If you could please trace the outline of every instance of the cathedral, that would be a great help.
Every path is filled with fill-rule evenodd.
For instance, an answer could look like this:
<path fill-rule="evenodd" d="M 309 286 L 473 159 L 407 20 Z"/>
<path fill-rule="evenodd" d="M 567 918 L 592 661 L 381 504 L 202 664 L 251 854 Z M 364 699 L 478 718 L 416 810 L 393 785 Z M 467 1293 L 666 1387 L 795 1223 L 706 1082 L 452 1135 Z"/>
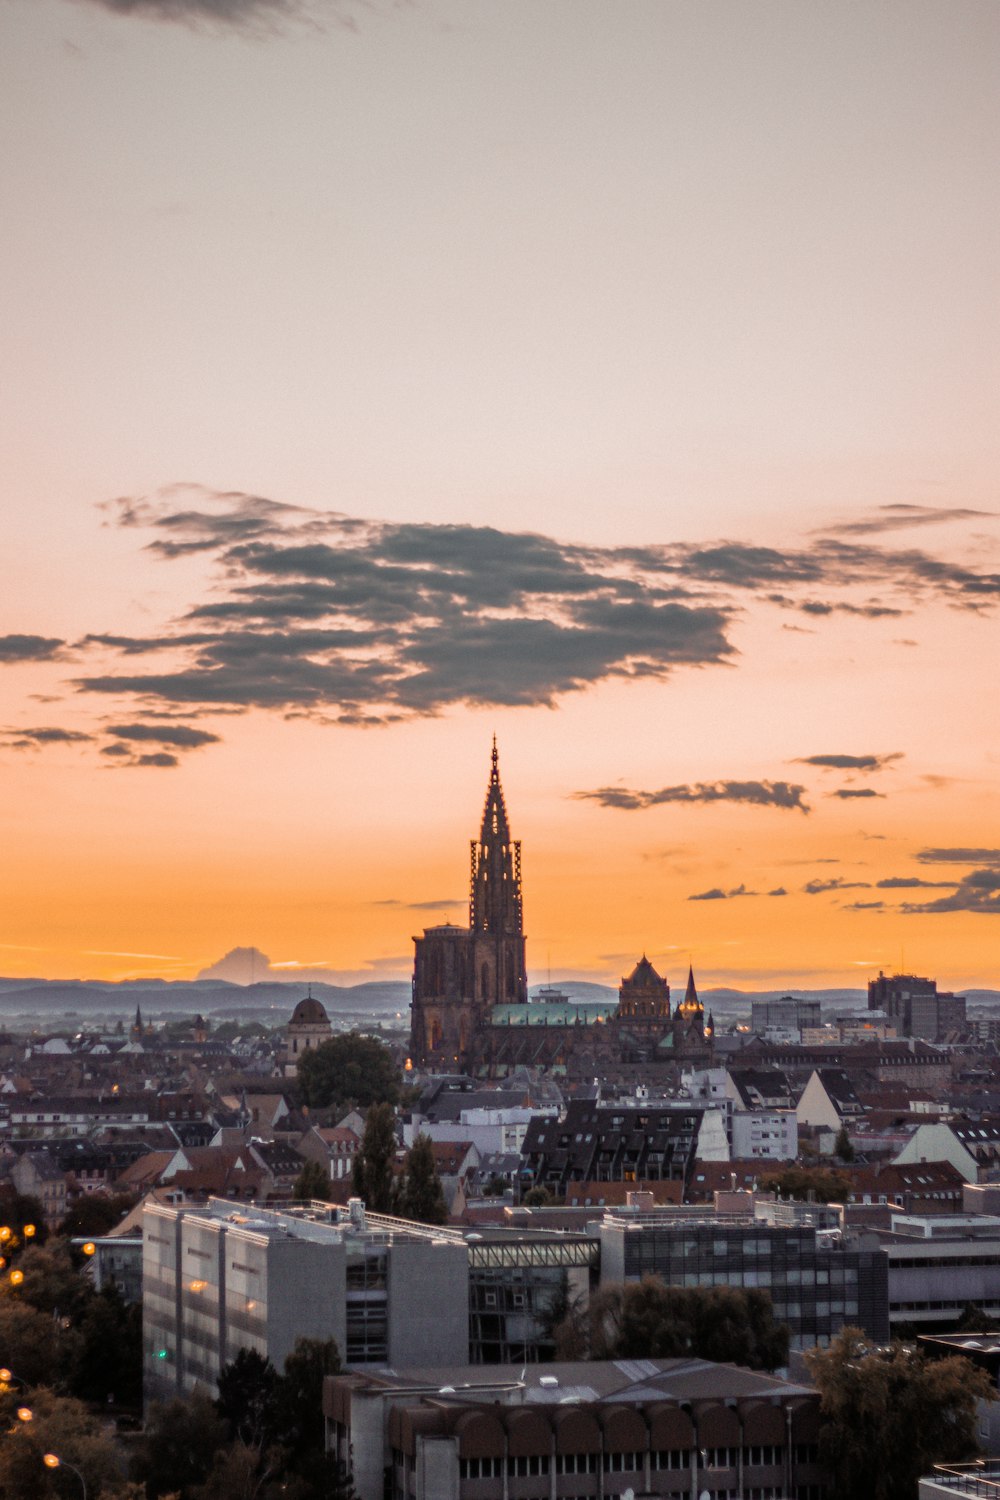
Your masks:
<path fill-rule="evenodd" d="M 417 1067 L 502 1075 L 517 1066 L 533 1066 L 568 1072 L 574 1061 L 587 1067 L 617 1061 L 705 1064 L 712 1060 L 713 1018 L 706 1019 L 690 968 L 684 999 L 673 1009 L 669 985 L 644 955 L 620 985 L 618 1006 L 578 1005 L 559 995 L 560 1003 L 528 1002 L 520 844 L 511 837 L 494 739 L 485 805 L 478 839 L 471 842 L 469 927 L 447 924 L 428 928 L 416 938 L 411 1013 L 411 1061 Z"/>
<path fill-rule="evenodd" d="M 469 928 L 443 925 L 426 929 L 422 937 L 414 937 L 415 949 L 411 1030 L 411 1049 L 414 1065 L 465 1066 L 489 1024 L 494 1005 L 528 1003 L 521 889 L 521 844 L 511 840 L 506 808 L 499 777 L 497 748 L 494 740 L 490 775 L 479 838 L 471 843 Z"/>

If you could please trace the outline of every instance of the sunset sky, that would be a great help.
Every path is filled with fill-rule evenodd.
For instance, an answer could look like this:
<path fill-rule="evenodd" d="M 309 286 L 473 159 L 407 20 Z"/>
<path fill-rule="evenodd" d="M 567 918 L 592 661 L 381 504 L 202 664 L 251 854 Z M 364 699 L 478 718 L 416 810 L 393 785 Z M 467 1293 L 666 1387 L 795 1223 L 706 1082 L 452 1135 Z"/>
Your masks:
<path fill-rule="evenodd" d="M 644 950 L 671 980 L 758 988 L 854 985 L 901 964 L 953 988 L 1000 984 L 1000 7 L 995 0 L 887 0 L 859 5 L 773 0 L 0 0 L 0 467 L 5 565 L 0 634 L 2 817 L 0 975 L 191 978 L 237 945 L 256 945 L 280 975 L 326 971 L 336 982 L 408 976 L 414 932 L 466 911 L 469 840 L 478 829 L 495 732 L 513 834 L 522 841 L 530 975 L 618 981 Z"/>

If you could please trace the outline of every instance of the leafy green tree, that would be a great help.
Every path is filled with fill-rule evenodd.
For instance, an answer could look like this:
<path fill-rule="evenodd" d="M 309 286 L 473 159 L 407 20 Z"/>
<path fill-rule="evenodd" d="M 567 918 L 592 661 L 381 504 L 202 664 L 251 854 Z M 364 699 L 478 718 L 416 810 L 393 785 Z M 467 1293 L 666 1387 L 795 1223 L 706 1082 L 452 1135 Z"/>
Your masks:
<path fill-rule="evenodd" d="M 0 1500 L 49 1500 L 56 1495 L 69 1493 L 53 1483 L 53 1475 L 42 1462 L 43 1453 L 53 1452 L 78 1469 L 85 1485 L 87 1494 L 97 1500 L 116 1500 L 135 1493 L 121 1471 L 120 1458 L 115 1443 L 102 1430 L 100 1422 L 88 1413 L 86 1406 L 74 1398 L 61 1397 L 46 1389 L 36 1389 L 31 1394 L 32 1421 L 25 1423 L 15 1422 L 0 1442 Z"/>
<path fill-rule="evenodd" d="M 534 1186 L 523 1195 L 522 1204 L 528 1207 L 547 1207 L 552 1205 L 557 1201 L 552 1193 L 543 1186 Z"/>
<path fill-rule="evenodd" d="M 436 1166 L 431 1139 L 425 1134 L 419 1133 L 406 1155 L 403 1172 L 396 1199 L 396 1212 L 402 1217 L 430 1225 L 444 1225 L 447 1221 L 447 1207 L 441 1182 Z"/>
<path fill-rule="evenodd" d="M 221 1372 L 217 1380 L 218 1394 L 216 1409 L 234 1437 L 238 1438 L 246 1445 L 262 1452 L 275 1436 L 276 1412 L 279 1384 L 279 1377 L 271 1362 L 254 1350 L 243 1348 Z"/>
<path fill-rule="evenodd" d="M 13 1295 L 0 1296 L 0 1348 L 4 1364 L 28 1385 L 58 1386 L 67 1368 L 74 1366 L 78 1356 L 79 1336 L 74 1330 L 66 1330 L 49 1314 L 42 1312 Z"/>
<path fill-rule="evenodd" d="M 805 1355 L 812 1379 L 820 1393 L 822 1422 L 819 1452 L 833 1482 L 834 1493 L 856 1500 L 915 1500 L 919 1477 L 938 1463 L 960 1462 L 976 1455 L 977 1402 L 995 1400 L 997 1393 L 987 1372 L 960 1355 L 936 1360 L 896 1340 L 887 1348 L 872 1348 L 862 1330 L 845 1327 L 827 1349 L 816 1349 Z"/>
<path fill-rule="evenodd" d="M 851 1179 L 844 1173 L 825 1168 L 791 1165 L 778 1172 L 761 1177 L 759 1185 L 762 1191 L 777 1192 L 780 1197 L 801 1201 L 807 1201 L 811 1193 L 816 1202 L 846 1202 L 852 1188 Z"/>
<path fill-rule="evenodd" d="M 226 1425 L 215 1409 L 215 1404 L 205 1392 L 197 1391 L 186 1399 L 177 1398 L 165 1404 L 154 1404 L 148 1413 L 143 1435 L 133 1458 L 132 1476 L 145 1484 L 148 1500 L 156 1500 L 169 1495 L 189 1495 L 194 1487 L 205 1482 L 212 1468 L 215 1454 L 227 1444 Z"/>
<path fill-rule="evenodd" d="M 330 1201 L 331 1183 L 329 1175 L 320 1162 L 311 1159 L 305 1161 L 292 1189 L 292 1198 L 298 1200 L 307 1200 Z"/>
<path fill-rule="evenodd" d="M 992 1333 L 1000 1331 L 1000 1325 L 980 1305 L 971 1302 L 965 1304 L 962 1314 L 956 1326 L 956 1331 L 962 1333 Z"/>
<path fill-rule="evenodd" d="M 81 1196 L 69 1209 L 60 1226 L 60 1235 L 68 1238 L 85 1236 L 91 1238 L 105 1235 L 114 1229 L 134 1206 L 137 1198 L 131 1194 L 105 1194 L 95 1193 Z"/>
<path fill-rule="evenodd" d="M 592 1297 L 586 1321 L 573 1311 L 556 1332 L 556 1343 L 562 1357 L 571 1357 L 571 1349 L 597 1359 L 698 1357 L 716 1362 L 730 1362 L 752 1369 L 773 1370 L 786 1363 L 788 1351 L 788 1327 L 775 1321 L 769 1293 L 726 1286 L 690 1287 L 666 1286 L 660 1278 L 650 1275 L 639 1282 L 605 1287 Z"/>
<path fill-rule="evenodd" d="M 393 1209 L 393 1176 L 392 1167 L 396 1151 L 395 1118 L 392 1106 L 388 1103 L 378 1103 L 369 1108 L 360 1148 L 355 1158 L 353 1170 L 353 1188 L 356 1196 L 363 1198 L 368 1209 L 373 1212 L 388 1213 Z"/>
<path fill-rule="evenodd" d="M 45 1220 L 41 1203 L 36 1197 L 17 1193 L 11 1184 L 0 1184 L 0 1254 L 9 1265 L 27 1247 L 44 1244 L 48 1237 L 49 1229 Z"/>
<path fill-rule="evenodd" d="M 115 1286 L 109 1286 L 91 1298 L 77 1324 L 79 1347 L 69 1381 L 72 1394 L 89 1401 L 112 1402 L 122 1406 L 141 1407 L 142 1398 L 142 1304 L 126 1305 Z"/>
<path fill-rule="evenodd" d="M 396 1104 L 399 1097 L 400 1083 L 398 1071 L 388 1048 L 377 1040 L 351 1032 L 332 1037 L 318 1047 L 306 1050 L 299 1058 L 297 1077 L 302 1102 L 312 1108 L 328 1108 L 340 1113 L 352 1106 L 363 1108 L 380 1103 Z"/>
<path fill-rule="evenodd" d="M 851 1164 L 855 1159 L 856 1153 L 847 1130 L 846 1125 L 842 1125 L 835 1140 L 834 1153 L 844 1164 Z"/>
<path fill-rule="evenodd" d="M 92 1287 L 74 1266 L 67 1241 L 52 1238 L 45 1246 L 29 1243 L 18 1258 L 17 1269 L 24 1278 L 15 1288 L 7 1277 L 0 1284 L 0 1299 L 11 1296 L 55 1317 L 76 1319 L 83 1310 L 93 1293 Z"/>
<path fill-rule="evenodd" d="M 323 1383 L 326 1376 L 340 1373 L 341 1359 L 337 1343 L 333 1338 L 323 1341 L 300 1336 L 286 1359 L 277 1394 L 283 1440 L 294 1448 L 322 1450 L 325 1440 L 325 1424 L 322 1408 Z"/>

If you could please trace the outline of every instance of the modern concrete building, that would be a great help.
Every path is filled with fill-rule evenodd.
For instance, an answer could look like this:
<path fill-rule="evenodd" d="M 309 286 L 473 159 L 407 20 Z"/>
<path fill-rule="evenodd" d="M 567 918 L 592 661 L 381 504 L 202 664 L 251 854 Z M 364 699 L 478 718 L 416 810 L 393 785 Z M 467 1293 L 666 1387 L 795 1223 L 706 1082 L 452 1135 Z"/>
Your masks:
<path fill-rule="evenodd" d="M 777 1320 L 788 1324 L 791 1350 L 825 1345 L 846 1325 L 861 1326 L 874 1340 L 885 1341 L 889 1334 L 887 1260 L 874 1234 L 845 1239 L 839 1232 L 801 1223 L 779 1224 L 673 1216 L 655 1211 L 635 1217 L 608 1211 L 600 1224 L 601 1284 L 634 1281 L 655 1274 L 667 1284 L 686 1287 L 720 1285 L 768 1290 Z"/>
<path fill-rule="evenodd" d="M 297 1337 L 336 1338 L 344 1363 L 352 1367 L 408 1365 L 423 1359 L 460 1365 L 506 1360 L 526 1365 L 551 1352 L 553 1313 L 569 1301 L 586 1303 L 601 1248 L 592 1234 L 491 1229 L 469 1234 L 366 1213 L 357 1199 L 345 1210 L 321 1203 L 276 1211 L 214 1198 L 204 1207 L 147 1206 L 144 1218 L 144 1369 L 147 1400 L 190 1390 L 199 1383 L 213 1389 L 220 1370 L 243 1348 L 258 1350 L 280 1370 Z"/>
<path fill-rule="evenodd" d="M 519 1372 L 516 1367 L 420 1368 L 373 1374 L 327 1377 L 323 1396 L 329 1443 L 362 1500 L 589 1500 L 616 1500 L 625 1496 L 760 1500 L 818 1500 L 825 1493 L 818 1455 L 819 1410 L 816 1391 L 758 1373 L 695 1359 L 550 1364 Z"/>
<path fill-rule="evenodd" d="M 440 1363 L 469 1361 L 468 1250 L 462 1238 L 383 1218 L 366 1220 L 360 1203 L 351 1218 L 321 1204 L 310 1210 L 280 1212 L 214 1199 L 202 1208 L 150 1205 L 145 1212 L 143 1316 L 144 1376 L 147 1399 L 188 1392 L 200 1383 L 213 1389 L 220 1371 L 243 1348 L 258 1350 L 280 1370 L 297 1337 L 335 1338 L 346 1364 L 405 1365 L 429 1357 Z"/>
<path fill-rule="evenodd" d="M 893 1214 L 890 1229 L 878 1235 L 888 1260 L 888 1287 L 890 1327 L 910 1325 L 927 1332 L 953 1332 L 967 1305 L 974 1304 L 992 1318 L 1000 1318 L 1000 1218 L 989 1215 L 938 1214 L 922 1215 Z"/>

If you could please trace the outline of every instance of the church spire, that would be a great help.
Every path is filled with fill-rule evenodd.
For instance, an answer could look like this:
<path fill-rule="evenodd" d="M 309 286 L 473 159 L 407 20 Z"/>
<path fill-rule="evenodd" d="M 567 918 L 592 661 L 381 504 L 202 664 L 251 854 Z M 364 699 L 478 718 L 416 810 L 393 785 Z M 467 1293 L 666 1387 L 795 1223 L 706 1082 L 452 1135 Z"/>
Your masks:
<path fill-rule="evenodd" d="M 696 988 L 693 972 L 693 964 L 689 964 L 689 972 L 686 989 L 685 998 L 685 1004 L 695 1008 L 699 1007 L 700 1003 Z"/>
<path fill-rule="evenodd" d="M 494 735 L 491 756 L 491 767 L 479 839 L 471 843 L 470 927 L 475 931 L 496 936 L 521 934 L 523 927 L 521 895 L 520 843 L 511 840 L 508 817 L 499 775 L 497 743 Z"/>
<path fill-rule="evenodd" d="M 703 1008 L 697 993 L 693 972 L 693 965 L 689 964 L 689 972 L 685 994 L 683 1001 L 679 1004 L 677 1014 L 686 1018 L 690 1018 L 703 1015 Z"/>

